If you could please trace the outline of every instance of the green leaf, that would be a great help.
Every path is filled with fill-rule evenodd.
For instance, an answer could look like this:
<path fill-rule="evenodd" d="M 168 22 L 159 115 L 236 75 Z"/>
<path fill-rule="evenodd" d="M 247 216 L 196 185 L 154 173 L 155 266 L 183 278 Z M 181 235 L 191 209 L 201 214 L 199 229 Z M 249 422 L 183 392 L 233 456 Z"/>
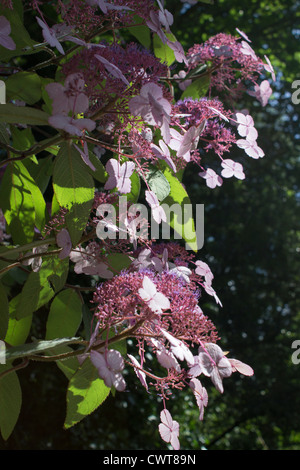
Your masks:
<path fill-rule="evenodd" d="M 99 377 L 96 369 L 91 362 L 89 358 L 87 358 L 78 369 L 70 380 L 67 393 L 67 411 L 64 425 L 65 429 L 68 429 L 76 424 L 93 412 L 100 406 L 110 393 L 110 390 Z"/>
<path fill-rule="evenodd" d="M 0 303 L 1 307 L 0 316 L 0 340 L 4 339 L 7 332 L 9 317 L 9 304 L 7 296 L 6 291 L 2 283 L 0 281 Z"/>
<path fill-rule="evenodd" d="M 0 141 L 8 145 L 10 144 L 10 136 L 7 127 L 4 123 L 0 123 Z"/>
<path fill-rule="evenodd" d="M 18 124 L 39 125 L 49 125 L 48 122 L 49 114 L 45 113 L 45 112 L 38 109 L 26 106 L 17 106 L 8 102 L 7 104 L 0 104 L 0 121 L 9 124 L 13 124 L 20 123 Z"/>
<path fill-rule="evenodd" d="M 23 286 L 16 312 L 16 319 L 20 320 L 36 311 L 51 300 L 55 294 L 57 292 L 63 288 L 67 278 L 69 262 L 68 258 L 62 260 L 56 255 L 51 257 L 43 259 L 42 265 L 38 272 L 31 272 Z"/>
<path fill-rule="evenodd" d="M 14 0 L 13 5 L 14 6 L 13 10 L 8 8 L 0 7 L 0 15 L 4 15 L 10 23 L 11 29 L 11 33 L 10 35 L 14 41 L 16 45 L 16 50 L 9 50 L 0 45 L 0 55 L 2 61 L 24 54 L 23 48 L 29 47 L 28 53 L 35 52 L 31 49 L 35 42 L 31 38 L 24 26 L 23 21 L 23 11 L 22 2 Z"/>
<path fill-rule="evenodd" d="M 20 162 L 13 163 L 8 164 L 1 182 L 0 195 L 1 207 L 7 223 L 7 228 L 12 237 L 15 244 L 23 244 L 32 241 L 34 235 L 35 217 L 35 207 L 31 192 L 26 188 L 27 182 L 24 173 L 22 174 Z"/>
<path fill-rule="evenodd" d="M 66 289 L 59 292 L 56 297 L 52 301 L 47 321 L 45 339 L 47 340 L 61 337 L 74 336 L 77 331 L 82 319 L 82 303 L 78 294 L 72 289 Z"/>
<path fill-rule="evenodd" d="M 175 237 L 183 238 L 186 242 L 186 248 L 198 252 L 197 237 L 195 227 L 195 223 L 192 214 L 192 205 L 189 197 L 184 187 L 178 179 L 174 176 L 167 166 L 164 171 L 164 174 L 170 185 L 170 194 L 164 201 L 162 205 L 166 213 L 169 218 L 168 222 L 175 232 Z M 172 207 L 176 210 L 172 211 Z"/>
<path fill-rule="evenodd" d="M 6 89 L 6 93 L 7 101 L 14 100 L 21 100 L 30 105 L 35 103 L 40 100 L 42 96 L 41 89 L 41 81 L 40 76 L 33 72 L 19 72 L 12 75 L 5 81 Z"/>
<path fill-rule="evenodd" d="M 146 25 L 140 24 L 143 23 L 143 19 L 137 15 L 133 15 L 135 16 L 133 17 L 135 21 L 138 25 L 128 27 L 128 31 L 147 49 L 150 49 L 151 43 L 151 37 L 149 28 Z"/>
<path fill-rule="evenodd" d="M 163 63 L 167 64 L 169 66 L 175 62 L 175 56 L 174 52 L 167 44 L 163 43 L 159 36 L 155 33 L 153 37 L 153 48 L 155 56 Z M 171 41 L 175 39 L 173 35 L 167 34 L 167 36 Z"/>
<path fill-rule="evenodd" d="M 81 339 L 77 337 L 72 337 L 70 338 L 59 338 L 51 340 L 45 341 L 47 340 L 42 340 L 24 344 L 12 347 L 6 350 L 6 356 L 7 360 L 15 360 L 15 359 L 48 352 L 58 347 L 65 346 L 74 343 L 78 343 Z"/>
<path fill-rule="evenodd" d="M 26 167 L 30 174 L 33 179 L 39 188 L 42 194 L 44 194 L 50 180 L 51 174 L 52 176 L 53 163 L 51 158 L 42 158 L 37 160 L 34 156 L 32 158 L 24 160 L 23 163 Z"/>
<path fill-rule="evenodd" d="M 24 186 L 24 191 L 29 191 L 31 195 L 35 211 L 35 224 L 38 229 L 41 230 L 43 229 L 45 224 L 46 210 L 46 204 L 42 194 L 40 190 L 35 181 L 30 174 L 23 163 L 19 161 L 14 163 L 15 167 L 19 170 L 19 174 L 22 175 L 22 178 Z"/>
<path fill-rule="evenodd" d="M 132 262 L 131 258 L 127 255 L 122 253 L 114 253 L 107 256 L 107 260 L 109 268 L 110 269 L 111 269 L 114 274 L 118 273 L 122 270 L 128 268 Z"/>
<path fill-rule="evenodd" d="M 149 171 L 145 174 L 147 182 L 150 188 L 156 195 L 159 201 L 163 200 L 169 195 L 170 191 L 170 185 L 166 177 L 163 173 L 163 172 L 155 168 L 149 168 Z"/>
<path fill-rule="evenodd" d="M 131 175 L 130 179 L 131 181 L 131 192 L 126 195 L 129 202 L 136 203 L 138 200 L 140 194 L 141 184 L 139 175 L 135 172 Z"/>
<path fill-rule="evenodd" d="M 21 294 L 18 294 L 17 296 L 10 300 L 9 305 L 9 318 L 8 327 L 5 339 L 6 342 L 12 346 L 17 346 L 23 344 L 27 339 L 31 328 L 32 320 L 32 314 L 22 318 L 18 320 L 16 317 L 17 312 L 17 308 L 20 300 Z"/>
<path fill-rule="evenodd" d="M 181 99 L 188 98 L 199 99 L 205 96 L 208 90 L 209 90 L 210 80 L 208 75 L 205 75 L 205 76 L 195 79 L 184 91 L 181 96 Z"/>
<path fill-rule="evenodd" d="M 53 175 L 53 188 L 58 202 L 60 206 L 69 209 L 66 219 L 67 226 L 73 245 L 77 244 L 87 223 L 94 198 L 94 181 L 88 170 L 88 168 L 81 159 L 79 152 L 75 149 L 71 143 L 63 143 L 55 160 Z"/>
<path fill-rule="evenodd" d="M 5 440 L 7 440 L 11 434 L 16 424 L 19 417 L 20 412 L 22 403 L 22 393 L 18 377 L 15 371 L 10 373 L 1 378 L 0 379 L 0 427 L 2 438 Z M 0 367 L 0 373 L 3 372 L 11 366 L 8 365 Z"/>

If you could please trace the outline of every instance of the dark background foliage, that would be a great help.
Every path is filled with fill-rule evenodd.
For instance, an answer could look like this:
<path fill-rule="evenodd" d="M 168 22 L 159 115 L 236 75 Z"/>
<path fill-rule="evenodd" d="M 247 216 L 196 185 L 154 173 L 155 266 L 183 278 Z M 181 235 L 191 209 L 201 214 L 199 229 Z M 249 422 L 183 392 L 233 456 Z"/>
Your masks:
<path fill-rule="evenodd" d="M 193 167 L 187 170 L 184 181 L 194 204 L 201 203 L 205 205 L 205 242 L 199 257 L 209 263 L 215 276 L 214 285 L 223 305 L 222 309 L 217 307 L 205 296 L 203 310 L 214 320 L 222 340 L 222 347 L 230 351 L 230 355 L 250 364 L 256 370 L 253 378 L 245 378 L 237 374 L 224 381 L 224 394 L 220 395 L 207 380 L 209 403 L 202 423 L 198 419 L 198 410 L 190 393 L 179 392 L 169 405 L 174 418 L 181 422 L 181 449 L 260 450 L 300 449 L 300 366 L 292 363 L 292 341 L 300 338 L 299 229 L 300 178 L 299 161 L 299 105 L 291 103 L 292 82 L 299 77 L 300 2 L 284 0 L 271 2 L 218 0 L 212 5 L 204 3 L 190 6 L 179 1 L 169 0 L 164 4 L 174 15 L 173 31 L 186 50 L 195 43 L 199 43 L 220 32 L 234 34 L 237 26 L 253 40 L 251 45 L 258 55 L 267 54 L 276 69 L 277 79 L 271 101 L 264 109 L 247 96 L 242 104 L 253 115 L 259 134 L 259 145 L 264 149 L 265 157 L 257 161 L 233 151 L 232 159 L 241 159 L 247 176 L 243 182 L 231 180 L 226 181 L 222 188 L 208 189 Z M 8 442 L 0 441 L 0 449 L 83 449 L 128 450 L 164 448 L 157 429 L 160 406 L 156 396 L 145 392 L 132 375 L 126 377 L 129 392 L 111 397 L 92 415 L 68 431 L 64 430 L 66 379 L 53 364 L 43 365 L 36 364 L 19 372 L 23 393 L 23 404 L 19 421 Z M 47 312 L 40 311 L 40 320 Z"/>

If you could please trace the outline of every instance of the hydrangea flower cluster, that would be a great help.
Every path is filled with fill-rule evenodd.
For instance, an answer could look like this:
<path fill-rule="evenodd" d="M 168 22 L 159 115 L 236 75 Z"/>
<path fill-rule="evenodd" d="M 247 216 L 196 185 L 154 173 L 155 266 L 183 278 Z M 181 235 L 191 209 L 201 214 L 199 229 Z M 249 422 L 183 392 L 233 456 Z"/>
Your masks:
<path fill-rule="evenodd" d="M 223 394 L 223 380 L 236 371 L 249 376 L 253 374 L 252 368 L 236 359 L 229 358 L 217 343 L 220 339 L 215 326 L 200 307 L 203 296 L 211 296 L 219 306 L 223 306 L 213 286 L 214 276 L 207 264 L 175 242 L 156 243 L 138 236 L 136 217 L 128 216 L 123 222 L 123 230 L 128 237 L 103 237 L 103 230 L 121 235 L 118 223 L 105 223 L 102 207 L 111 205 L 116 211 L 119 223 L 118 196 L 132 195 L 134 175 L 144 184 L 144 197 L 157 224 L 167 221 L 158 189 L 150 183 L 149 168 L 163 172 L 166 168 L 175 177 L 191 162 L 197 166 L 200 176 L 211 189 L 222 186 L 224 179 L 234 177 L 242 181 L 245 177 L 242 163 L 225 158 L 234 144 L 245 151 L 246 156 L 256 159 L 262 158 L 264 153 L 257 143 L 258 133 L 251 115 L 237 106 L 242 94 L 249 93 L 265 107 L 273 91 L 264 76 L 267 71 L 275 81 L 275 74 L 268 58 L 260 59 L 250 46 L 250 39 L 237 29 L 238 36 L 220 33 L 202 44 L 195 44 L 186 54 L 172 32 L 173 16 L 160 1 L 116 0 L 58 0 L 56 8 L 62 20 L 60 24 L 49 25 L 42 11 L 44 2 L 31 0 L 43 43 L 64 59 L 58 75 L 45 86 L 50 110 L 48 125 L 79 154 L 89 175 L 96 175 L 100 159 L 105 177 L 101 188 L 96 188 L 91 211 L 80 241 L 73 247 L 67 223 L 68 209 L 62 207 L 45 226 L 43 238 L 54 233 L 61 260 L 68 258 L 76 276 L 91 276 L 97 281 L 92 300 L 94 318 L 96 325 L 87 348 L 78 360 L 88 357 L 107 386 L 121 392 L 127 388 L 123 373 L 125 367 L 132 367 L 144 388 L 154 387 L 163 403 L 159 433 L 164 441 L 179 450 L 179 424 L 173 419 L 167 407 L 168 400 L 173 391 L 187 387 L 194 396 L 201 421 L 208 403 L 208 393 L 201 380 L 208 376 L 218 391 Z M 177 67 L 171 72 L 167 64 L 149 50 L 133 42 L 124 44 L 117 31 L 135 26 L 137 14 L 141 24 L 173 54 Z M 10 51 L 15 47 L 9 21 L 0 16 L 0 44 Z M 138 359 L 132 354 L 123 356 L 113 345 L 130 338 L 136 341 Z M 195 80 L 210 77 L 207 93 L 196 98 L 188 94 Z M 43 254 L 49 248 L 46 244 L 33 250 L 34 257 L 27 262 L 36 273 L 41 267 Z M 126 256 L 126 266 L 116 270 L 111 257 L 116 254 Z M 204 154 L 215 153 L 219 163 L 219 173 L 214 162 L 204 166 Z M 159 362 L 159 372 L 155 375 L 146 350 Z M 101 34 L 111 32 L 111 39 L 101 40 Z M 171 83 L 179 84 L 176 94 Z M 71 55 L 66 54 L 71 43 Z"/>

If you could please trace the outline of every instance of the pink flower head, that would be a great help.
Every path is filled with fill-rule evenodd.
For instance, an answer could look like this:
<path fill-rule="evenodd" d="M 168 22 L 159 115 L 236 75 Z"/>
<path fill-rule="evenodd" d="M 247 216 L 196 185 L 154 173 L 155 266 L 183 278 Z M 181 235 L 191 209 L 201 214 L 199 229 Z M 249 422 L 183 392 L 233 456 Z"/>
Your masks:
<path fill-rule="evenodd" d="M 254 373 L 253 369 L 247 364 L 243 363 L 243 362 L 236 359 L 230 358 L 228 358 L 229 361 L 231 365 L 233 373 L 234 372 L 238 372 L 244 375 L 248 376 L 252 376 Z"/>
<path fill-rule="evenodd" d="M 131 182 L 130 178 L 133 173 L 135 166 L 134 162 L 128 161 L 121 164 L 116 160 L 112 158 L 107 162 L 106 166 L 106 170 L 109 174 L 109 178 L 105 184 L 104 189 L 111 189 L 116 188 L 122 193 L 129 193 L 131 189 Z"/>
<path fill-rule="evenodd" d="M 67 257 L 70 253 L 72 249 L 72 244 L 70 236 L 68 230 L 67 230 L 63 228 L 63 229 L 60 230 L 56 236 L 56 242 L 58 246 L 62 248 L 62 251 L 58 255 L 60 259 L 63 259 Z"/>
<path fill-rule="evenodd" d="M 241 47 L 240 52 L 244 54 L 245 55 L 249 55 L 253 60 L 257 61 L 258 59 L 254 51 L 248 43 L 244 41 L 241 42 Z"/>
<path fill-rule="evenodd" d="M 238 124 L 237 130 L 240 136 L 245 137 L 247 138 L 245 139 L 256 140 L 258 136 L 258 135 L 257 131 L 254 126 L 254 122 L 252 117 L 248 114 L 249 115 L 246 115 L 242 113 L 236 113 L 236 117 Z"/>
<path fill-rule="evenodd" d="M 51 47 L 56 47 L 60 53 L 64 55 L 65 54 L 63 48 L 58 40 L 56 36 L 56 32 L 54 28 L 49 28 L 49 26 L 43 21 L 38 17 L 36 18 L 38 23 L 42 29 L 42 33 L 45 40 Z"/>
<path fill-rule="evenodd" d="M 166 442 L 171 444 L 174 450 L 180 450 L 180 445 L 178 437 L 179 437 L 179 423 L 172 419 L 170 412 L 165 408 L 160 414 L 161 423 L 159 425 L 159 432 L 162 439 Z"/>
<path fill-rule="evenodd" d="M 212 343 L 205 344 L 205 348 L 200 347 L 198 357 L 196 356 L 194 365 L 190 369 L 190 373 L 194 378 L 203 373 L 206 376 L 210 377 L 217 390 L 221 393 L 224 391 L 222 382 L 223 378 L 229 377 L 232 373 L 232 368 L 229 360 L 225 357 L 223 352 L 221 348 L 216 344 Z"/>
<path fill-rule="evenodd" d="M 223 160 L 221 164 L 223 168 L 221 175 L 226 178 L 230 178 L 230 177 L 234 176 L 238 179 L 242 180 L 245 179 L 245 175 L 243 171 L 243 167 L 240 163 L 234 162 L 234 161 L 230 159 L 225 159 L 227 160 Z"/>
<path fill-rule="evenodd" d="M 40 270 L 42 263 L 42 257 L 39 257 L 35 256 L 35 257 L 28 259 L 23 262 L 23 264 L 27 266 L 31 265 L 32 269 L 34 272 L 38 272 Z M 46 252 L 48 248 L 48 244 L 44 244 L 46 245 L 43 245 L 36 247 L 33 248 L 32 253 L 33 254 L 35 255 L 41 253 Z"/>
<path fill-rule="evenodd" d="M 95 54 L 95 56 L 99 61 L 103 63 L 107 71 L 116 78 L 120 79 L 121 80 L 126 84 L 124 85 L 130 86 L 130 84 L 119 68 L 113 64 L 103 57 L 97 54 Z"/>
<path fill-rule="evenodd" d="M 81 157 L 85 164 L 89 166 L 94 172 L 96 169 L 89 159 L 89 152 L 88 147 L 86 142 L 84 142 L 83 146 L 83 150 L 75 144 L 73 144 L 74 146 L 80 154 Z"/>
<path fill-rule="evenodd" d="M 74 270 L 76 274 L 97 275 L 105 279 L 110 279 L 113 277 L 113 273 L 109 270 L 107 265 L 99 255 L 99 248 L 97 244 L 92 242 L 85 248 L 80 246 L 75 250 L 71 251 L 70 256 L 70 260 L 75 263 Z"/>
<path fill-rule="evenodd" d="M 213 189 L 217 186 L 221 186 L 223 182 L 222 178 L 218 175 L 217 174 L 214 170 L 209 168 L 209 169 L 199 173 L 199 177 L 200 176 L 206 180 L 206 184 L 209 188 Z"/>
<path fill-rule="evenodd" d="M 204 411 L 204 407 L 206 407 L 208 403 L 208 397 L 207 390 L 202 385 L 200 381 L 196 378 L 192 378 L 189 384 L 190 388 L 191 388 L 196 399 L 196 402 L 198 406 L 200 414 L 199 416 L 199 420 L 203 420 Z"/>
<path fill-rule="evenodd" d="M 184 135 L 179 148 L 177 152 L 177 156 L 180 158 L 186 155 L 190 152 L 196 149 L 198 145 L 200 135 L 203 130 L 204 126 L 202 124 L 198 126 L 191 126 L 188 130 Z"/>
<path fill-rule="evenodd" d="M 162 313 L 162 311 L 170 308 L 170 303 L 167 297 L 163 294 L 157 291 L 156 285 L 154 283 L 149 277 L 145 275 L 143 279 L 143 287 L 139 289 L 138 293 L 144 302 L 146 302 L 149 307 L 153 312 L 158 313 Z"/>
<path fill-rule="evenodd" d="M 269 99 L 273 92 L 268 80 L 263 80 L 260 85 L 255 85 L 254 87 L 254 91 L 251 91 L 247 93 L 252 96 L 253 96 L 260 102 L 263 107 L 267 105 Z"/>
<path fill-rule="evenodd" d="M 265 61 L 266 59 L 267 64 L 264 64 L 264 69 L 269 72 L 271 73 L 272 79 L 274 81 L 276 81 L 276 77 L 275 74 L 274 69 L 269 59 L 266 55 L 264 55 Z"/>
<path fill-rule="evenodd" d="M 159 147 L 153 143 L 151 144 L 151 148 L 153 152 L 156 157 L 165 161 L 176 174 L 176 167 L 170 155 L 170 152 L 168 147 L 162 139 L 160 139 L 159 142 Z"/>
<path fill-rule="evenodd" d="M 148 387 L 146 379 L 146 374 L 143 372 L 142 367 L 136 359 L 135 357 L 129 354 L 128 355 L 128 356 L 132 362 L 133 363 L 135 372 L 141 383 L 146 389 L 147 391 L 148 389 Z"/>
<path fill-rule="evenodd" d="M 86 0 L 87 3 L 92 6 L 95 5 L 97 5 L 105 15 L 106 14 L 108 13 L 108 10 L 120 10 L 124 9 L 127 10 L 131 10 L 129 7 L 125 6 L 114 5 L 110 3 L 103 0 Z"/>
<path fill-rule="evenodd" d="M 157 197 L 153 191 L 150 191 L 146 190 L 145 193 L 145 197 L 152 210 L 153 219 L 159 224 L 163 221 L 166 222 L 167 218 L 164 210 L 160 205 Z"/>
<path fill-rule="evenodd" d="M 252 140 L 240 139 L 236 141 L 236 145 L 240 148 L 244 149 L 244 150 L 249 157 L 256 159 L 261 158 L 265 155 L 264 154 L 263 150 L 258 146 L 255 140 Z"/>
<path fill-rule="evenodd" d="M 237 28 L 235 28 L 236 30 L 246 41 L 251 42 L 252 42 L 246 34 L 247 33 L 245 33 Z"/>
<path fill-rule="evenodd" d="M 0 45 L 7 49 L 11 50 L 15 50 L 16 49 L 16 45 L 12 38 L 10 37 L 11 29 L 10 23 L 5 16 L 0 16 Z"/>
<path fill-rule="evenodd" d="M 193 365 L 194 361 L 194 358 L 191 352 L 185 343 L 184 343 L 180 340 L 176 338 L 164 329 L 160 329 L 162 333 L 169 342 L 171 346 L 170 347 L 171 350 L 174 355 L 181 361 L 186 360 L 189 365 Z"/>
<path fill-rule="evenodd" d="M 125 381 L 121 373 L 124 368 L 124 361 L 119 351 L 111 349 L 102 354 L 94 350 L 92 350 L 90 355 L 91 361 L 98 371 L 99 375 L 104 381 L 105 385 L 110 388 L 114 386 L 117 391 L 124 391 L 126 387 Z"/>
<path fill-rule="evenodd" d="M 197 260 L 195 263 L 197 267 L 196 266 L 195 272 L 197 275 L 202 276 L 204 277 L 207 284 L 211 284 L 214 277 L 213 272 L 212 274 L 211 270 L 207 264 L 208 263 L 202 262 L 204 261 Z"/>
<path fill-rule="evenodd" d="M 89 109 L 89 102 L 88 98 L 84 92 L 85 86 L 85 82 L 81 73 L 75 73 L 67 76 L 64 85 L 55 82 L 47 84 L 45 88 L 49 96 L 52 100 L 52 114 L 67 114 L 70 110 L 75 114 L 84 113 Z"/>
<path fill-rule="evenodd" d="M 173 16 L 168 10 L 164 9 L 160 1 L 161 0 L 157 0 L 158 6 L 159 4 L 159 9 L 158 16 L 161 24 L 165 27 L 167 31 L 170 31 L 170 27 L 173 23 Z"/>
<path fill-rule="evenodd" d="M 75 135 L 81 137 L 86 129 L 89 133 L 96 127 L 96 123 L 92 120 L 83 118 L 81 119 L 75 119 L 71 117 L 57 114 L 58 115 L 52 115 L 48 120 L 49 124 L 54 127 L 60 129 L 65 130 L 68 134 Z"/>
<path fill-rule="evenodd" d="M 175 57 L 176 61 L 180 63 L 184 62 L 188 67 L 188 62 L 185 55 L 183 47 L 179 41 L 172 41 L 167 38 L 167 45 L 173 50 Z"/>
<path fill-rule="evenodd" d="M 129 108 L 131 113 L 136 116 L 139 115 L 150 125 L 156 125 L 161 127 L 165 121 L 170 122 L 170 115 L 172 107 L 168 100 L 163 97 L 163 92 L 162 88 L 158 85 L 154 83 L 148 83 L 143 85 L 140 92 L 140 95 L 133 97 L 129 102 Z"/>
<path fill-rule="evenodd" d="M 163 342 L 159 341 L 152 337 L 151 342 L 155 348 L 156 351 L 155 351 L 157 359 L 161 366 L 167 369 L 167 370 L 172 369 L 177 370 L 175 371 L 180 372 L 181 368 L 173 352 L 164 345 Z"/>

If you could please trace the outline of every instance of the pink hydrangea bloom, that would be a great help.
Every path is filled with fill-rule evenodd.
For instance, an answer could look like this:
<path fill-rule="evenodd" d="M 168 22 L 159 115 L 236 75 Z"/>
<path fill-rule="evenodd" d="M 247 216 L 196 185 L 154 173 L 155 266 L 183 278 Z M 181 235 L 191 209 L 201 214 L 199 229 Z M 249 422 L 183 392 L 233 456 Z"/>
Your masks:
<path fill-rule="evenodd" d="M 198 406 L 200 414 L 199 415 L 199 420 L 203 420 L 204 414 L 204 407 L 206 407 L 208 403 L 208 396 L 206 388 L 202 386 L 201 382 L 196 378 L 192 378 L 190 381 L 189 385 L 192 390 L 196 400 L 196 402 Z"/>
<path fill-rule="evenodd" d="M 217 174 L 214 170 L 209 168 L 209 169 L 199 173 L 199 177 L 200 176 L 206 180 L 206 184 L 209 188 L 213 189 L 217 187 L 217 186 L 221 186 L 223 182 L 222 178 L 218 175 Z"/>
<path fill-rule="evenodd" d="M 64 228 L 57 233 L 56 238 L 57 245 L 62 248 L 62 251 L 58 255 L 60 259 L 64 259 L 64 258 L 68 257 L 72 249 L 72 244 L 70 236 L 68 231 Z"/>
<path fill-rule="evenodd" d="M 150 206 L 152 211 L 153 218 L 159 225 L 163 220 L 165 223 L 167 219 L 166 214 L 164 210 L 160 205 L 157 197 L 153 191 L 150 191 L 146 190 L 145 192 L 145 196 L 146 200 Z"/>
<path fill-rule="evenodd" d="M 223 160 L 221 164 L 223 168 L 221 175 L 226 178 L 230 178 L 234 176 L 238 179 L 242 180 L 245 179 L 245 175 L 243 171 L 243 167 L 241 164 L 230 159 L 225 159 L 227 160 Z"/>
<path fill-rule="evenodd" d="M 162 313 L 162 311 L 170 308 L 170 303 L 167 297 L 163 293 L 158 292 L 155 284 L 148 276 L 144 276 L 143 283 L 143 287 L 139 289 L 138 293 L 143 301 L 146 302 L 149 307 L 153 312 L 158 313 Z"/>
<path fill-rule="evenodd" d="M 49 124 L 54 127 L 60 129 L 65 130 L 68 134 L 75 135 L 81 137 L 86 129 L 89 132 L 93 131 L 97 125 L 93 120 L 84 118 L 80 119 L 75 119 L 69 116 L 57 114 L 51 116 L 48 120 Z"/>
<path fill-rule="evenodd" d="M 264 108 L 266 106 L 273 91 L 268 81 L 269 80 L 263 80 L 260 85 L 255 85 L 254 87 L 254 91 L 249 91 L 248 94 L 255 97 L 261 104 Z"/>
<path fill-rule="evenodd" d="M 208 343 L 204 347 L 200 346 L 198 353 L 198 357 L 196 355 L 194 365 L 190 369 L 190 373 L 192 377 L 196 377 L 202 374 L 211 378 L 212 381 L 217 390 L 222 394 L 224 390 L 222 380 L 228 377 L 232 374 L 232 369 L 231 365 L 229 361 L 224 354 L 221 348 L 216 344 L 212 343 Z"/>
<path fill-rule="evenodd" d="M 91 361 L 98 371 L 99 375 L 104 381 L 105 385 L 110 388 L 113 386 L 117 391 L 124 391 L 126 387 L 125 381 L 121 373 L 124 368 L 124 361 L 119 351 L 111 349 L 109 349 L 102 354 L 95 350 L 92 350 L 90 354 Z"/>
<path fill-rule="evenodd" d="M 68 114 L 70 110 L 75 114 L 85 113 L 89 107 L 89 100 L 84 91 L 85 89 L 85 82 L 82 73 L 73 73 L 66 77 L 64 85 L 55 82 L 47 84 L 45 88 L 49 96 L 52 100 L 52 114 Z"/>
<path fill-rule="evenodd" d="M 256 141 L 254 140 L 240 139 L 236 141 L 236 145 L 240 148 L 244 149 L 247 155 L 255 159 L 261 158 L 265 155 L 264 154 L 263 150 L 258 146 Z"/>
<path fill-rule="evenodd" d="M 170 412 L 165 408 L 160 414 L 161 423 L 159 425 L 159 432 L 162 439 L 166 442 L 171 444 L 174 450 L 180 450 L 180 445 L 178 437 L 179 437 L 179 423 L 172 419 Z"/>
<path fill-rule="evenodd" d="M 42 29 L 42 33 L 45 41 L 52 47 L 56 47 L 59 52 L 64 55 L 64 50 L 59 41 L 57 38 L 57 33 L 53 27 L 51 28 L 43 21 L 38 17 L 36 18 L 38 23 Z"/>
<path fill-rule="evenodd" d="M 235 117 L 238 123 L 237 130 L 240 136 L 242 137 L 246 137 L 246 139 L 255 140 L 257 139 L 258 135 L 258 133 L 254 126 L 254 122 L 252 117 L 248 114 L 246 115 L 242 113 L 236 113 Z"/>
<path fill-rule="evenodd" d="M 109 178 L 105 184 L 104 189 L 112 189 L 116 188 L 122 193 L 129 193 L 131 189 L 131 182 L 130 178 L 133 173 L 135 166 L 134 162 L 128 161 L 121 164 L 115 159 L 110 159 L 106 165 L 106 170 L 109 174 Z"/>
<path fill-rule="evenodd" d="M 10 23 L 5 16 L 0 16 L 0 45 L 7 49 L 11 50 L 15 50 L 16 49 L 16 45 L 14 41 L 10 36 L 11 32 L 11 28 Z"/>
<path fill-rule="evenodd" d="M 140 92 L 140 95 L 133 97 L 129 102 L 129 108 L 131 113 L 136 116 L 139 115 L 150 125 L 156 125 L 160 127 L 164 124 L 164 121 L 169 122 L 170 120 L 170 115 L 172 107 L 168 100 L 164 98 L 163 93 L 163 89 L 158 85 L 154 83 L 148 83 L 143 85 Z"/>
<path fill-rule="evenodd" d="M 176 167 L 170 155 L 170 151 L 168 147 L 162 139 L 160 139 L 159 142 L 159 147 L 155 144 L 151 143 L 151 148 L 153 152 L 156 157 L 165 161 L 176 174 Z"/>

